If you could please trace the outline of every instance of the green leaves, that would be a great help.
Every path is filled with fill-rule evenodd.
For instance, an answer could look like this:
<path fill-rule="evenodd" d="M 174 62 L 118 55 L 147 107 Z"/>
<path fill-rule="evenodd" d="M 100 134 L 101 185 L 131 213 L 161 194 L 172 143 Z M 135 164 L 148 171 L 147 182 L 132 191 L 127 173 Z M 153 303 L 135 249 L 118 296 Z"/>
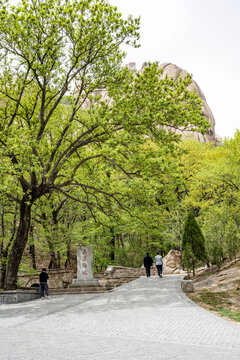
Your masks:
<path fill-rule="evenodd" d="M 160 70 L 157 63 L 147 65 L 141 74 L 132 75 L 131 85 L 126 81 L 119 87 L 117 92 L 113 92 L 111 88 L 109 92 L 114 99 L 116 104 L 116 108 L 113 114 L 114 119 L 122 119 L 125 128 L 128 129 L 135 126 L 139 131 L 148 131 L 148 136 L 159 140 L 163 143 L 174 142 L 181 138 L 174 133 L 177 129 L 182 130 L 183 129 L 205 132 L 210 124 L 201 116 L 202 106 L 201 102 L 198 96 L 186 89 L 191 81 L 191 77 L 187 76 L 184 80 L 180 77 L 175 80 L 168 77 L 161 79 L 162 69 Z"/>
<path fill-rule="evenodd" d="M 182 204 L 186 210 L 191 209 L 195 211 L 201 224 L 205 235 L 207 252 L 210 262 L 220 267 L 223 259 L 229 256 L 231 259 L 239 250 L 239 230 L 240 218 L 239 205 L 240 195 L 239 191 L 240 187 L 239 178 L 240 171 L 239 162 L 239 151 L 240 149 L 239 132 L 238 130 L 233 138 L 224 140 L 222 145 L 217 147 L 210 144 L 200 144 L 193 141 L 184 143 L 181 147 L 185 150 L 182 155 L 184 183 L 185 190 Z"/>
<path fill-rule="evenodd" d="M 185 222 L 184 230 L 182 239 L 183 257 L 183 264 L 189 269 L 195 271 L 196 266 L 207 261 L 205 246 L 205 241 L 204 237 L 196 220 L 192 212 L 189 212 Z"/>
<path fill-rule="evenodd" d="M 187 89 L 192 77 L 172 79 L 167 77 L 163 79 L 157 63 L 147 65 L 141 73 L 135 74 L 120 66 L 124 55 L 120 48 L 124 42 L 136 47 L 139 36 L 139 20 L 130 17 L 126 20 L 106 0 L 42 0 L 32 1 L 24 0 L 15 7 L 0 5 L 0 46 L 2 71 L 0 75 L 0 139 L 1 173 L 5 177 L 1 183 L 2 191 L 8 190 L 7 196 L 15 196 L 24 206 L 26 198 L 29 209 L 47 194 L 57 193 L 76 202 L 86 215 L 92 228 L 93 220 L 110 228 L 120 223 L 124 232 L 128 226 L 132 232 L 145 236 L 149 230 L 150 243 L 158 244 L 157 233 L 167 228 L 164 223 L 177 201 L 177 189 L 183 182 L 176 159 L 178 152 L 176 144 L 181 138 L 174 132 L 179 129 L 206 131 L 208 124 L 201 114 L 202 103 L 196 95 Z M 31 219 L 23 216 L 22 227 L 25 243 L 29 224 L 23 222 Z M 19 236 L 16 240 L 24 249 Z"/>

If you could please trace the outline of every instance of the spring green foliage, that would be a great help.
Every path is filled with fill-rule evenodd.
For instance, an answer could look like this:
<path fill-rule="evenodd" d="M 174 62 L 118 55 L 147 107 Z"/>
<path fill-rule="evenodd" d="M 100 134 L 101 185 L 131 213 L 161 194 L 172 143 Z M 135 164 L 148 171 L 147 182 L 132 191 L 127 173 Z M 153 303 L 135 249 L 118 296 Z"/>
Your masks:
<path fill-rule="evenodd" d="M 103 129 L 98 121 L 94 121 L 92 116 L 86 116 L 82 123 L 82 114 L 77 115 L 87 95 L 97 88 L 105 86 L 116 77 L 123 54 L 118 48 L 121 43 L 130 41 L 134 45 L 138 35 L 138 19 L 122 20 L 119 13 L 105 1 L 38 1 L 32 2 L 24 1 L 19 5 L 8 9 L 4 4 L 1 9 L 0 44 L 2 70 L 0 79 L 1 97 L 1 154 L 4 159 L 1 170 L 4 181 L 0 188 L 21 197 L 25 192 L 32 203 L 38 196 L 38 190 L 40 186 L 43 194 L 54 190 L 55 182 L 62 184 L 71 179 L 79 167 L 80 160 L 76 153 L 83 147 L 97 142 L 106 135 L 108 129 Z M 88 158 L 95 155 L 87 152 L 80 158 L 84 164 L 84 156 Z M 72 172 L 66 176 L 70 159 Z M 66 177 L 63 181 L 56 181 L 56 177 Z M 67 96 L 68 106 L 63 101 Z M 9 183 L 9 175 L 14 181 Z"/>
<path fill-rule="evenodd" d="M 198 260 L 196 256 L 194 254 L 190 244 L 187 244 L 184 248 L 182 255 L 182 263 L 184 267 L 184 269 L 188 272 L 188 276 L 190 276 L 190 273 L 192 270 L 195 271 L 196 266 L 198 262 Z"/>
<path fill-rule="evenodd" d="M 1 154 L 1 191 L 19 203 L 20 212 L 18 226 L 9 257 L 5 280 L 8 288 L 14 287 L 22 254 L 28 239 L 32 206 L 43 196 L 68 186 L 82 186 L 72 182 L 80 167 L 97 155 L 85 149 L 88 145 L 97 144 L 106 136 L 108 129 L 103 129 L 99 123 L 88 116 L 83 124 L 79 112 L 85 100 L 93 91 L 114 81 L 119 71 L 119 66 L 124 55 L 119 46 L 124 42 L 137 47 L 139 19 L 123 20 L 117 9 L 104 0 L 82 1 L 55 0 L 51 1 L 24 1 L 13 7 L 4 2 L 0 2 L 0 58 L 1 64 L 0 87 L 0 114 L 1 124 L 0 128 Z M 77 153 L 84 148 L 81 154 Z"/>
<path fill-rule="evenodd" d="M 195 276 L 195 270 L 197 265 L 203 263 L 206 259 L 205 240 L 200 228 L 192 212 L 190 211 L 187 216 L 184 228 L 183 236 L 182 240 L 183 260 L 183 265 L 186 265 L 187 269 L 192 269 Z"/>
<path fill-rule="evenodd" d="M 181 138 L 169 129 L 186 129 L 205 132 L 209 124 L 201 115 L 202 104 L 197 95 L 187 89 L 192 77 L 159 80 L 160 71 L 157 64 L 149 64 L 141 74 L 134 74 L 120 67 L 124 54 L 120 49 L 122 43 L 137 46 L 139 35 L 139 19 L 129 18 L 125 21 L 115 8 L 104 0 L 39 0 L 33 1 L 23 0 L 14 7 L 0 1 L 0 61 L 1 65 L 0 82 L 0 140 L 1 172 L 0 191 L 19 204 L 18 227 L 11 246 L 6 273 L 6 288 L 14 286 L 23 251 L 27 244 L 33 209 L 43 197 L 47 198 L 54 193 L 77 202 L 86 215 L 86 219 L 94 219 L 96 223 L 102 223 L 101 217 L 114 218 L 114 226 L 119 219 L 124 220 L 123 210 L 134 213 L 126 220 L 130 226 L 140 228 L 140 220 L 131 225 L 130 217 L 141 218 L 156 232 L 158 214 L 163 218 L 175 200 L 174 187 L 179 186 L 180 179 L 176 163 L 172 160 L 176 157 L 175 144 Z M 109 94 L 105 99 L 98 95 L 98 88 L 105 88 Z M 56 224 L 53 228 L 56 235 L 58 231 Z"/>
<path fill-rule="evenodd" d="M 223 205 L 220 207 L 216 207 L 210 208 L 208 212 L 206 213 L 204 222 L 203 229 L 205 233 L 206 241 L 206 246 L 210 262 L 217 265 L 219 269 L 223 261 L 227 256 L 233 259 L 237 254 L 239 250 L 239 235 L 237 227 L 232 217 L 232 215 L 229 211 L 228 207 Z"/>
<path fill-rule="evenodd" d="M 240 247 L 240 235 L 239 231 L 240 217 L 239 207 L 240 195 L 239 191 L 240 187 L 239 181 L 240 171 L 239 163 L 240 141 L 240 134 L 237 130 L 233 139 L 225 139 L 222 145 L 217 147 L 209 145 L 190 142 L 183 144 L 184 153 L 182 158 L 183 164 L 183 170 L 185 178 L 185 195 L 183 198 L 182 204 L 185 209 L 193 209 L 198 215 L 198 220 L 205 235 L 207 253 L 210 262 L 220 267 L 223 261 L 227 257 L 234 258 L 239 251 Z"/>

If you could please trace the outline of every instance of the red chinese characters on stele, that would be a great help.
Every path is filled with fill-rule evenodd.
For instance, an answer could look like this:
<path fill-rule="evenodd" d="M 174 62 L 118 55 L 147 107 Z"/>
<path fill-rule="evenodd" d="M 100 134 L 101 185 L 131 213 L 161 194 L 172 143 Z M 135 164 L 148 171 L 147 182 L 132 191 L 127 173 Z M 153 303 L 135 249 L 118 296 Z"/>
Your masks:
<path fill-rule="evenodd" d="M 82 260 L 82 270 L 83 268 L 82 272 L 82 275 L 87 275 L 87 250 L 85 249 L 83 249 L 82 255 L 83 253 Z"/>

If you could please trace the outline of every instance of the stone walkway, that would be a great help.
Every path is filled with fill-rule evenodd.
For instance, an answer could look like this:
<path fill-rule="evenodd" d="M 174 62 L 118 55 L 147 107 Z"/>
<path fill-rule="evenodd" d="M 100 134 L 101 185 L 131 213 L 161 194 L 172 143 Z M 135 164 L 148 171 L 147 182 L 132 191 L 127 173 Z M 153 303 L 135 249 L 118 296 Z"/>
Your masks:
<path fill-rule="evenodd" d="M 7 305 L 0 305 L 0 360 L 21 360 L 42 360 L 46 359 L 55 360 L 156 360 L 160 359 L 209 360 L 240 360 L 240 327 L 216 316 L 202 309 L 189 300 L 181 291 L 182 275 L 169 275 L 162 278 L 154 277 L 147 278 L 143 277 L 122 286 L 109 293 L 93 295 L 88 294 L 55 296 L 48 300 L 37 300 L 26 303 Z"/>

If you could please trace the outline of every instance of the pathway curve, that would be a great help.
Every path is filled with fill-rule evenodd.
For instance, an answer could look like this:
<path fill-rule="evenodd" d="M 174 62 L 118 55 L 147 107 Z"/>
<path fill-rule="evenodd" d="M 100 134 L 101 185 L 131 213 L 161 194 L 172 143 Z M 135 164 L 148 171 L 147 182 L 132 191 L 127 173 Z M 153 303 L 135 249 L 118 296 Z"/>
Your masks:
<path fill-rule="evenodd" d="M 25 303 L 6 305 L 0 305 L 0 360 L 21 360 L 42 360 L 46 359 L 57 360 L 148 360 L 169 359 L 202 360 L 240 360 L 240 326 L 233 324 L 206 311 L 195 304 L 184 295 L 181 290 L 182 275 L 169 275 L 162 278 L 154 277 L 147 278 L 143 277 L 122 286 L 109 293 L 99 294 L 62 295 L 53 297 L 49 300 L 37 300 Z"/>

